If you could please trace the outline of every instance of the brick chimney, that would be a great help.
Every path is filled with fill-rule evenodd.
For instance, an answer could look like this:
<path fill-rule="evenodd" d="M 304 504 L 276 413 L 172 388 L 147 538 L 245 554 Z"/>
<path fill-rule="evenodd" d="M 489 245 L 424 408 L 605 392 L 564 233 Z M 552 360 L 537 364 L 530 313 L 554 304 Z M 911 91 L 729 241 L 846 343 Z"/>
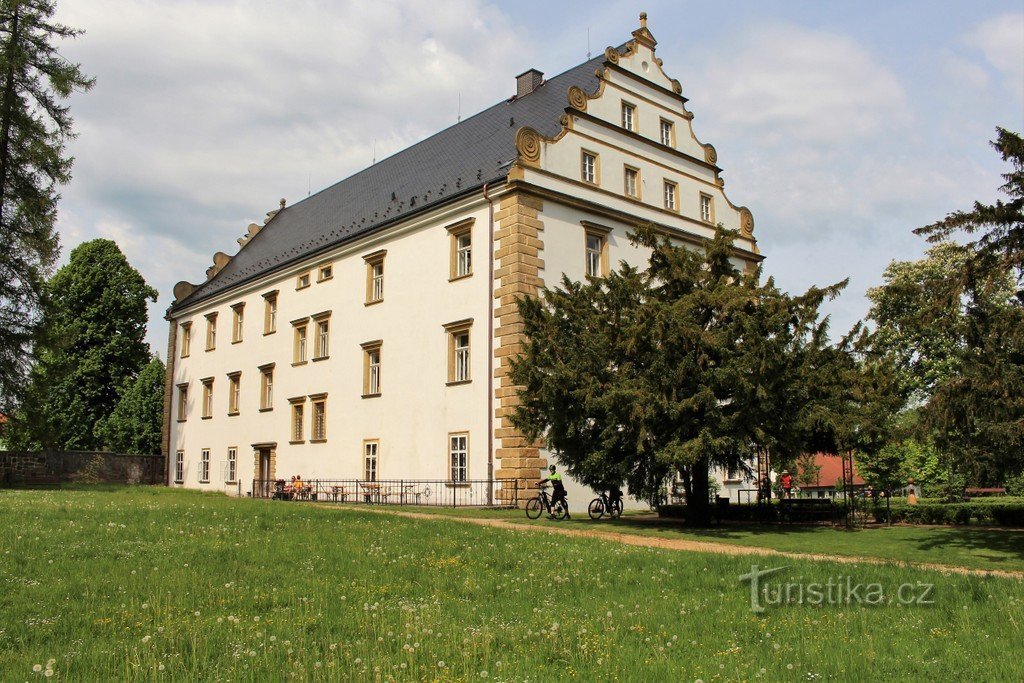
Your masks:
<path fill-rule="evenodd" d="M 531 68 L 516 77 L 517 87 L 516 97 L 522 97 L 532 92 L 543 83 L 543 73 L 535 69 Z"/>

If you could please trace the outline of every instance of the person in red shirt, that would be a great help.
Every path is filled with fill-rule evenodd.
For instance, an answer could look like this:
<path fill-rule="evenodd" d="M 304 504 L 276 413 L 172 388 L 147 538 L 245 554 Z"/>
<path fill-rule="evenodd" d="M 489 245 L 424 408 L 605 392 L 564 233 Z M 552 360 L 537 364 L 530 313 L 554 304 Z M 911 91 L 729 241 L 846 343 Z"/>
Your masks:
<path fill-rule="evenodd" d="M 788 471 L 789 470 L 784 470 L 781 475 L 780 480 L 784 495 L 787 498 L 791 497 L 792 485 L 792 477 Z"/>

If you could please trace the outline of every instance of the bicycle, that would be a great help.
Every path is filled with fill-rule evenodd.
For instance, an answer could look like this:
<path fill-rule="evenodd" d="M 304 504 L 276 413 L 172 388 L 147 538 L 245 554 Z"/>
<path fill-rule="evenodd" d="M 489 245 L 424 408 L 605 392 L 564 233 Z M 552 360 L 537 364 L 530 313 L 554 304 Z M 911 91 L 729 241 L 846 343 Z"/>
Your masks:
<path fill-rule="evenodd" d="M 538 495 L 528 501 L 525 508 L 526 516 L 530 519 L 534 520 L 539 518 L 543 512 L 547 510 L 550 503 L 550 498 L 547 492 L 547 487 L 537 487 L 540 489 Z M 552 509 L 552 514 L 559 520 L 565 519 L 568 514 L 568 510 L 567 501 L 559 501 Z"/>
<path fill-rule="evenodd" d="M 613 520 L 621 516 L 623 509 L 621 495 L 611 500 L 605 492 L 601 492 L 597 497 L 593 499 L 588 507 L 588 514 L 592 520 L 597 520 L 606 514 Z"/>

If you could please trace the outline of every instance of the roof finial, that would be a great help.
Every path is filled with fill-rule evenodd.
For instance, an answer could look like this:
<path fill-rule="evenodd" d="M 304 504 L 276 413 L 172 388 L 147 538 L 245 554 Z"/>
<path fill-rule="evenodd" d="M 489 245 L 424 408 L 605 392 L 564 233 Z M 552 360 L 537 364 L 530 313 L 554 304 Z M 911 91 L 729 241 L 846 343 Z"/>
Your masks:
<path fill-rule="evenodd" d="M 647 24 L 647 15 L 646 11 L 642 11 L 639 16 L 641 27 L 642 28 L 646 28 Z"/>
<path fill-rule="evenodd" d="M 284 209 L 286 205 L 286 200 L 285 198 L 281 198 L 280 201 L 280 209 Z"/>

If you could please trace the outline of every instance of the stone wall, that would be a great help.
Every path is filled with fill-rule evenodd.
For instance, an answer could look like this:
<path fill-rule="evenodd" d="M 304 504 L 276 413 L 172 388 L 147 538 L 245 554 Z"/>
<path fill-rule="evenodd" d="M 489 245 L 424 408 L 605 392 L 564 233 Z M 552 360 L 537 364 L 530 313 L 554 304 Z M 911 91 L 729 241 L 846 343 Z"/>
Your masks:
<path fill-rule="evenodd" d="M 165 457 L 159 456 L 133 455 L 87 451 L 50 451 L 36 452 L 14 451 L 0 451 L 0 485 L 11 485 L 47 483 L 76 482 L 139 484 L 164 484 L 165 466 Z"/>

